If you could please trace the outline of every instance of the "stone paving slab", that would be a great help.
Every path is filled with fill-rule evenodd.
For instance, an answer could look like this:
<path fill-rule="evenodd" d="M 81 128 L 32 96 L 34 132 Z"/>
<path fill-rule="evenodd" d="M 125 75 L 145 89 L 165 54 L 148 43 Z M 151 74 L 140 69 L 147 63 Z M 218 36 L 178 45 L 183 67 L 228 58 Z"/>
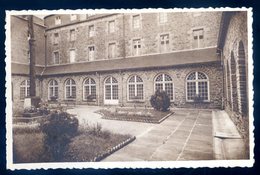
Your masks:
<path fill-rule="evenodd" d="M 229 133 L 234 131 L 234 125 L 232 125 L 230 121 L 226 122 L 227 116 L 222 116 L 222 112 L 215 112 L 217 116 L 212 122 L 212 114 L 215 114 L 211 110 L 189 109 L 174 109 L 175 113 L 159 124 L 155 124 L 136 122 L 112 120 L 106 120 L 101 118 L 102 116 L 93 112 L 103 108 L 96 106 L 81 106 L 67 111 L 69 112 L 78 115 L 80 127 L 99 123 L 102 125 L 102 129 L 117 133 L 128 134 L 136 136 L 136 140 L 104 159 L 103 161 L 144 161 L 148 160 L 152 161 L 157 160 L 209 160 L 217 158 L 221 158 L 224 156 L 212 150 L 217 146 L 226 149 L 225 155 L 227 159 L 236 158 L 244 158 L 243 152 L 237 150 L 242 150 L 241 139 L 230 139 L 222 140 L 217 143 L 213 142 L 213 137 L 214 133 L 212 128 L 216 125 L 218 130 Z"/>

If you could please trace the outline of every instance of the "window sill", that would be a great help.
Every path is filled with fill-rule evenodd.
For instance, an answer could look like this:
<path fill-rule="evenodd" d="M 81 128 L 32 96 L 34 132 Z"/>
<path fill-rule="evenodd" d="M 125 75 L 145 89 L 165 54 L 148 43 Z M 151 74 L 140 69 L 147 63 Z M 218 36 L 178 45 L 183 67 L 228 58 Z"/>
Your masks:
<path fill-rule="evenodd" d="M 135 100 L 137 101 L 133 100 L 127 100 L 128 103 L 145 103 L 145 101 L 143 100 Z"/>

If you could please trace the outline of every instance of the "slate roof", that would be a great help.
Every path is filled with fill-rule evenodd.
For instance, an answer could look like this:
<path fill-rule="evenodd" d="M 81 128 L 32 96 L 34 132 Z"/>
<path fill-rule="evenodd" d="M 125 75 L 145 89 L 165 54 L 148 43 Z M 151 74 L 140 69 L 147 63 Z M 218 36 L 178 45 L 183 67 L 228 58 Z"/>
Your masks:
<path fill-rule="evenodd" d="M 220 59 L 216 53 L 216 47 L 211 48 L 207 48 L 192 50 L 181 51 L 162 54 L 149 55 L 136 57 L 131 57 L 119 59 L 104 60 L 89 62 L 85 62 L 69 64 L 47 66 L 45 69 L 40 67 L 36 67 L 36 74 L 45 76 L 54 75 L 61 75 L 75 73 L 84 73 L 103 72 L 125 70 L 135 70 L 156 68 L 169 67 L 181 65 L 196 64 L 214 62 L 220 61 Z M 13 70 L 17 66 L 12 64 L 12 74 L 13 73 L 21 71 L 24 73 L 29 73 L 29 68 L 24 65 L 19 67 L 19 70 Z"/>
<path fill-rule="evenodd" d="M 53 66 L 48 66 L 45 71 L 43 75 L 47 75 L 68 74 L 72 73 L 95 72 L 102 72 L 118 70 L 125 70 L 138 69 L 153 68 L 166 67 L 178 65 L 201 63 L 220 61 L 220 59 L 216 53 L 216 48 L 208 48 L 204 49 L 200 49 L 185 51 L 174 52 L 162 54 L 151 55 L 135 57 L 131 57 L 119 59 L 107 60 L 88 62 L 70 64 Z"/>
<path fill-rule="evenodd" d="M 23 75 L 28 75 L 29 73 L 29 65 L 16 63 L 11 63 L 11 72 L 12 74 Z M 44 67 L 45 66 L 37 66 L 35 67 L 36 75 L 41 75 L 42 71 L 43 73 Z"/>

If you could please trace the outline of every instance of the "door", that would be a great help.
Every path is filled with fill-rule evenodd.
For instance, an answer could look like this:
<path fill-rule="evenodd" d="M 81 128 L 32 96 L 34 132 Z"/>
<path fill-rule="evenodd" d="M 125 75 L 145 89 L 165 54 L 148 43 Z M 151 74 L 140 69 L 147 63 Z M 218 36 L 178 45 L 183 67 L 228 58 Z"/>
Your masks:
<path fill-rule="evenodd" d="M 118 81 L 113 77 L 109 77 L 105 80 L 104 87 L 104 104 L 113 105 L 117 105 L 118 103 Z"/>

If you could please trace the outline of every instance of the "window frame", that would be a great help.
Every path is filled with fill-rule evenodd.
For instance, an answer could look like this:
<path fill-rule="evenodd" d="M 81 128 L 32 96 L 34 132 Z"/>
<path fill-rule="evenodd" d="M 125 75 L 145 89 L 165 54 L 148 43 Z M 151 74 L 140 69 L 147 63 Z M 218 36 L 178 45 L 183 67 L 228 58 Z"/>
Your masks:
<path fill-rule="evenodd" d="M 166 92 L 166 85 L 167 83 L 171 83 L 172 87 L 172 100 L 170 96 L 170 101 L 173 102 L 175 101 L 175 91 L 174 87 L 175 88 L 174 84 L 173 79 L 170 75 L 171 74 L 165 73 L 160 73 L 156 75 L 154 79 L 154 94 L 156 91 L 156 84 L 162 84 L 163 90 L 164 91 Z M 156 79 L 161 75 L 162 75 L 163 79 L 162 81 L 156 81 Z M 171 81 L 165 81 L 165 77 L 166 75 L 170 77 L 171 79 Z"/>
<path fill-rule="evenodd" d="M 197 49 L 202 48 L 205 46 L 204 45 L 203 43 L 203 47 L 201 45 L 202 42 L 204 42 L 205 36 L 205 31 L 203 27 L 199 28 L 196 28 L 192 29 L 192 42 L 193 40 L 192 46 L 193 46 L 195 42 L 196 44 L 197 45 L 193 47 Z M 200 32 L 197 31 L 202 31 L 202 35 L 196 35 L 195 34 Z M 202 38 L 200 38 L 200 36 L 204 37 Z M 197 37 L 197 39 L 194 38 Z"/>
<path fill-rule="evenodd" d="M 127 81 L 127 101 L 132 102 L 134 101 L 143 102 L 145 101 L 145 93 L 144 82 L 142 78 L 138 75 L 130 75 Z M 134 85 L 135 96 L 137 96 L 137 85 L 142 85 L 143 87 L 142 92 L 143 96 L 142 94 L 142 99 L 130 99 L 130 92 L 129 85 Z M 134 77 L 135 81 L 133 82 L 129 82 L 132 77 Z M 138 77 L 143 81 L 141 82 L 137 82 L 137 77 Z"/>
<path fill-rule="evenodd" d="M 75 48 L 71 48 L 70 50 L 69 48 L 69 61 L 70 63 L 74 63 L 76 62 L 76 49 Z M 71 52 L 74 51 L 74 61 L 72 62 L 71 59 Z"/>
<path fill-rule="evenodd" d="M 55 88 L 57 88 L 57 94 L 56 95 L 58 96 L 55 96 L 58 100 L 59 96 L 59 85 L 57 80 L 53 79 L 51 79 L 48 83 L 48 100 L 51 100 L 51 95 L 50 97 L 51 93 L 49 92 L 51 92 L 50 88 L 54 88 L 52 90 L 52 94 L 55 94 L 56 93 Z M 51 86 L 51 82 L 55 82 L 58 84 L 52 84 Z"/>
<path fill-rule="evenodd" d="M 142 42 L 141 38 L 135 38 L 133 39 L 132 40 L 132 56 L 138 56 L 142 55 Z M 141 45 L 140 46 L 140 48 L 136 47 L 138 48 L 136 49 L 134 48 L 135 44 L 137 46 Z M 139 45 L 134 42 L 136 41 L 140 41 L 140 44 Z M 137 50 L 138 52 L 138 53 L 137 55 L 135 51 Z"/>
<path fill-rule="evenodd" d="M 160 12 L 158 13 L 158 21 L 159 21 L 159 24 L 166 24 L 168 22 L 168 13 L 167 12 Z M 162 21 L 161 19 L 163 19 Z M 163 16 L 162 16 L 163 15 Z M 163 17 L 163 18 L 162 18 Z"/>
<path fill-rule="evenodd" d="M 116 42 L 109 42 L 108 45 L 107 50 L 108 48 L 107 52 L 108 50 L 107 54 L 108 52 L 107 57 L 109 59 L 113 59 L 117 57 L 117 46 Z M 114 46 L 113 54 L 111 54 L 112 55 L 114 55 L 110 57 L 109 54 L 110 56 L 110 48 L 111 45 L 115 45 Z"/>
<path fill-rule="evenodd" d="M 171 51 L 170 44 L 170 33 L 163 33 L 159 34 L 159 52 L 162 53 L 167 53 Z M 164 39 L 162 40 L 162 36 L 163 37 L 165 37 L 168 36 L 168 39 L 169 40 Z M 165 43 L 162 45 L 162 41 Z M 168 41 L 168 45 L 167 42 L 167 40 Z"/>
<path fill-rule="evenodd" d="M 55 25 L 60 25 L 61 23 L 61 16 L 55 16 Z"/>
<path fill-rule="evenodd" d="M 91 61 L 95 61 L 95 51 L 96 53 L 95 49 L 96 51 L 95 45 L 89 45 L 87 48 L 87 55 L 88 53 L 87 57 L 88 55 L 88 61 Z M 90 59 L 90 55 L 91 51 L 90 48 L 94 48 L 93 55 L 93 59 L 92 60 Z"/>
<path fill-rule="evenodd" d="M 207 82 L 207 95 L 208 99 L 207 100 L 203 100 L 203 102 L 210 102 L 210 85 L 209 85 L 210 83 L 208 75 L 202 71 L 193 71 L 189 73 L 188 73 L 185 80 L 186 96 L 186 101 L 189 102 L 194 102 L 194 100 L 189 100 L 188 97 L 188 82 L 195 82 L 195 87 L 196 95 L 198 95 L 199 89 L 199 82 Z M 198 74 L 199 72 L 203 74 L 208 78 L 206 79 L 199 80 L 198 78 Z M 187 79 L 189 76 L 190 75 L 193 73 L 195 72 L 195 80 L 187 80 Z"/>
<path fill-rule="evenodd" d="M 70 29 L 70 34 L 69 32 L 70 37 L 69 35 L 69 41 L 71 42 L 75 42 L 76 40 L 76 29 Z"/>
<path fill-rule="evenodd" d="M 20 95 L 19 93 L 20 97 L 20 100 L 23 101 L 24 101 L 25 98 L 30 96 L 30 80 L 26 79 L 27 80 L 23 80 L 20 84 Z M 22 93 L 21 94 L 22 88 L 24 88 L 23 92 L 24 90 L 24 96 L 21 95 Z"/>
<path fill-rule="evenodd" d="M 65 90 L 64 91 L 65 95 L 64 93 L 64 99 L 67 100 L 73 100 L 75 101 L 77 97 L 77 88 L 75 80 L 71 78 L 69 78 L 65 80 L 64 85 Z M 69 87 L 69 92 L 70 96 L 69 97 L 71 96 L 74 98 L 68 98 L 67 95 L 67 87 Z M 75 97 L 72 96 L 73 94 L 73 87 L 75 87 Z M 70 83 L 68 86 L 67 83 L 69 80 L 70 82 Z"/>
<path fill-rule="evenodd" d="M 115 20 L 111 20 L 109 21 L 108 22 L 108 33 L 110 34 L 111 33 L 115 33 L 116 29 L 116 21 Z M 111 31 L 110 24 L 113 23 L 114 23 L 113 30 L 114 31 Z"/>
<path fill-rule="evenodd" d="M 95 36 L 95 26 L 96 25 L 92 24 L 88 26 L 88 37 L 90 38 Z M 93 30 L 89 30 L 92 28 L 93 28 Z"/>
<path fill-rule="evenodd" d="M 53 35 L 53 45 L 58 45 L 59 43 L 59 33 L 57 32 L 56 31 Z M 57 35 L 57 36 L 54 35 L 58 34 Z"/>
<path fill-rule="evenodd" d="M 95 97 L 93 100 L 94 103 L 97 99 L 97 88 L 96 81 L 93 79 L 95 78 L 87 77 L 83 80 L 83 85 L 82 83 L 83 87 L 83 95 L 82 93 L 83 97 L 82 96 L 83 100 L 83 101 L 87 101 L 87 98 L 85 98 L 85 93 L 86 93 L 85 89 L 86 85 L 89 89 L 89 92 L 91 92 L 87 95 L 93 95 L 92 92 L 92 88 L 90 87 L 95 87 L 95 95 L 94 93 Z M 86 82 L 89 78 L 90 83 L 86 84 Z M 91 83 L 91 80 L 95 81 L 94 82 L 94 84 Z"/>
<path fill-rule="evenodd" d="M 141 18 L 141 14 L 136 14 L 132 15 L 132 29 L 134 30 L 138 30 L 142 28 L 141 26 L 142 26 Z M 139 17 L 138 22 L 139 20 L 138 25 L 136 28 L 135 25 L 136 27 L 135 22 L 135 18 L 138 17 Z"/>
<path fill-rule="evenodd" d="M 56 51 L 53 51 L 53 64 L 56 65 L 60 64 L 60 53 L 57 49 Z M 58 63 L 54 60 L 56 60 L 55 55 L 56 52 L 58 55 Z"/>

